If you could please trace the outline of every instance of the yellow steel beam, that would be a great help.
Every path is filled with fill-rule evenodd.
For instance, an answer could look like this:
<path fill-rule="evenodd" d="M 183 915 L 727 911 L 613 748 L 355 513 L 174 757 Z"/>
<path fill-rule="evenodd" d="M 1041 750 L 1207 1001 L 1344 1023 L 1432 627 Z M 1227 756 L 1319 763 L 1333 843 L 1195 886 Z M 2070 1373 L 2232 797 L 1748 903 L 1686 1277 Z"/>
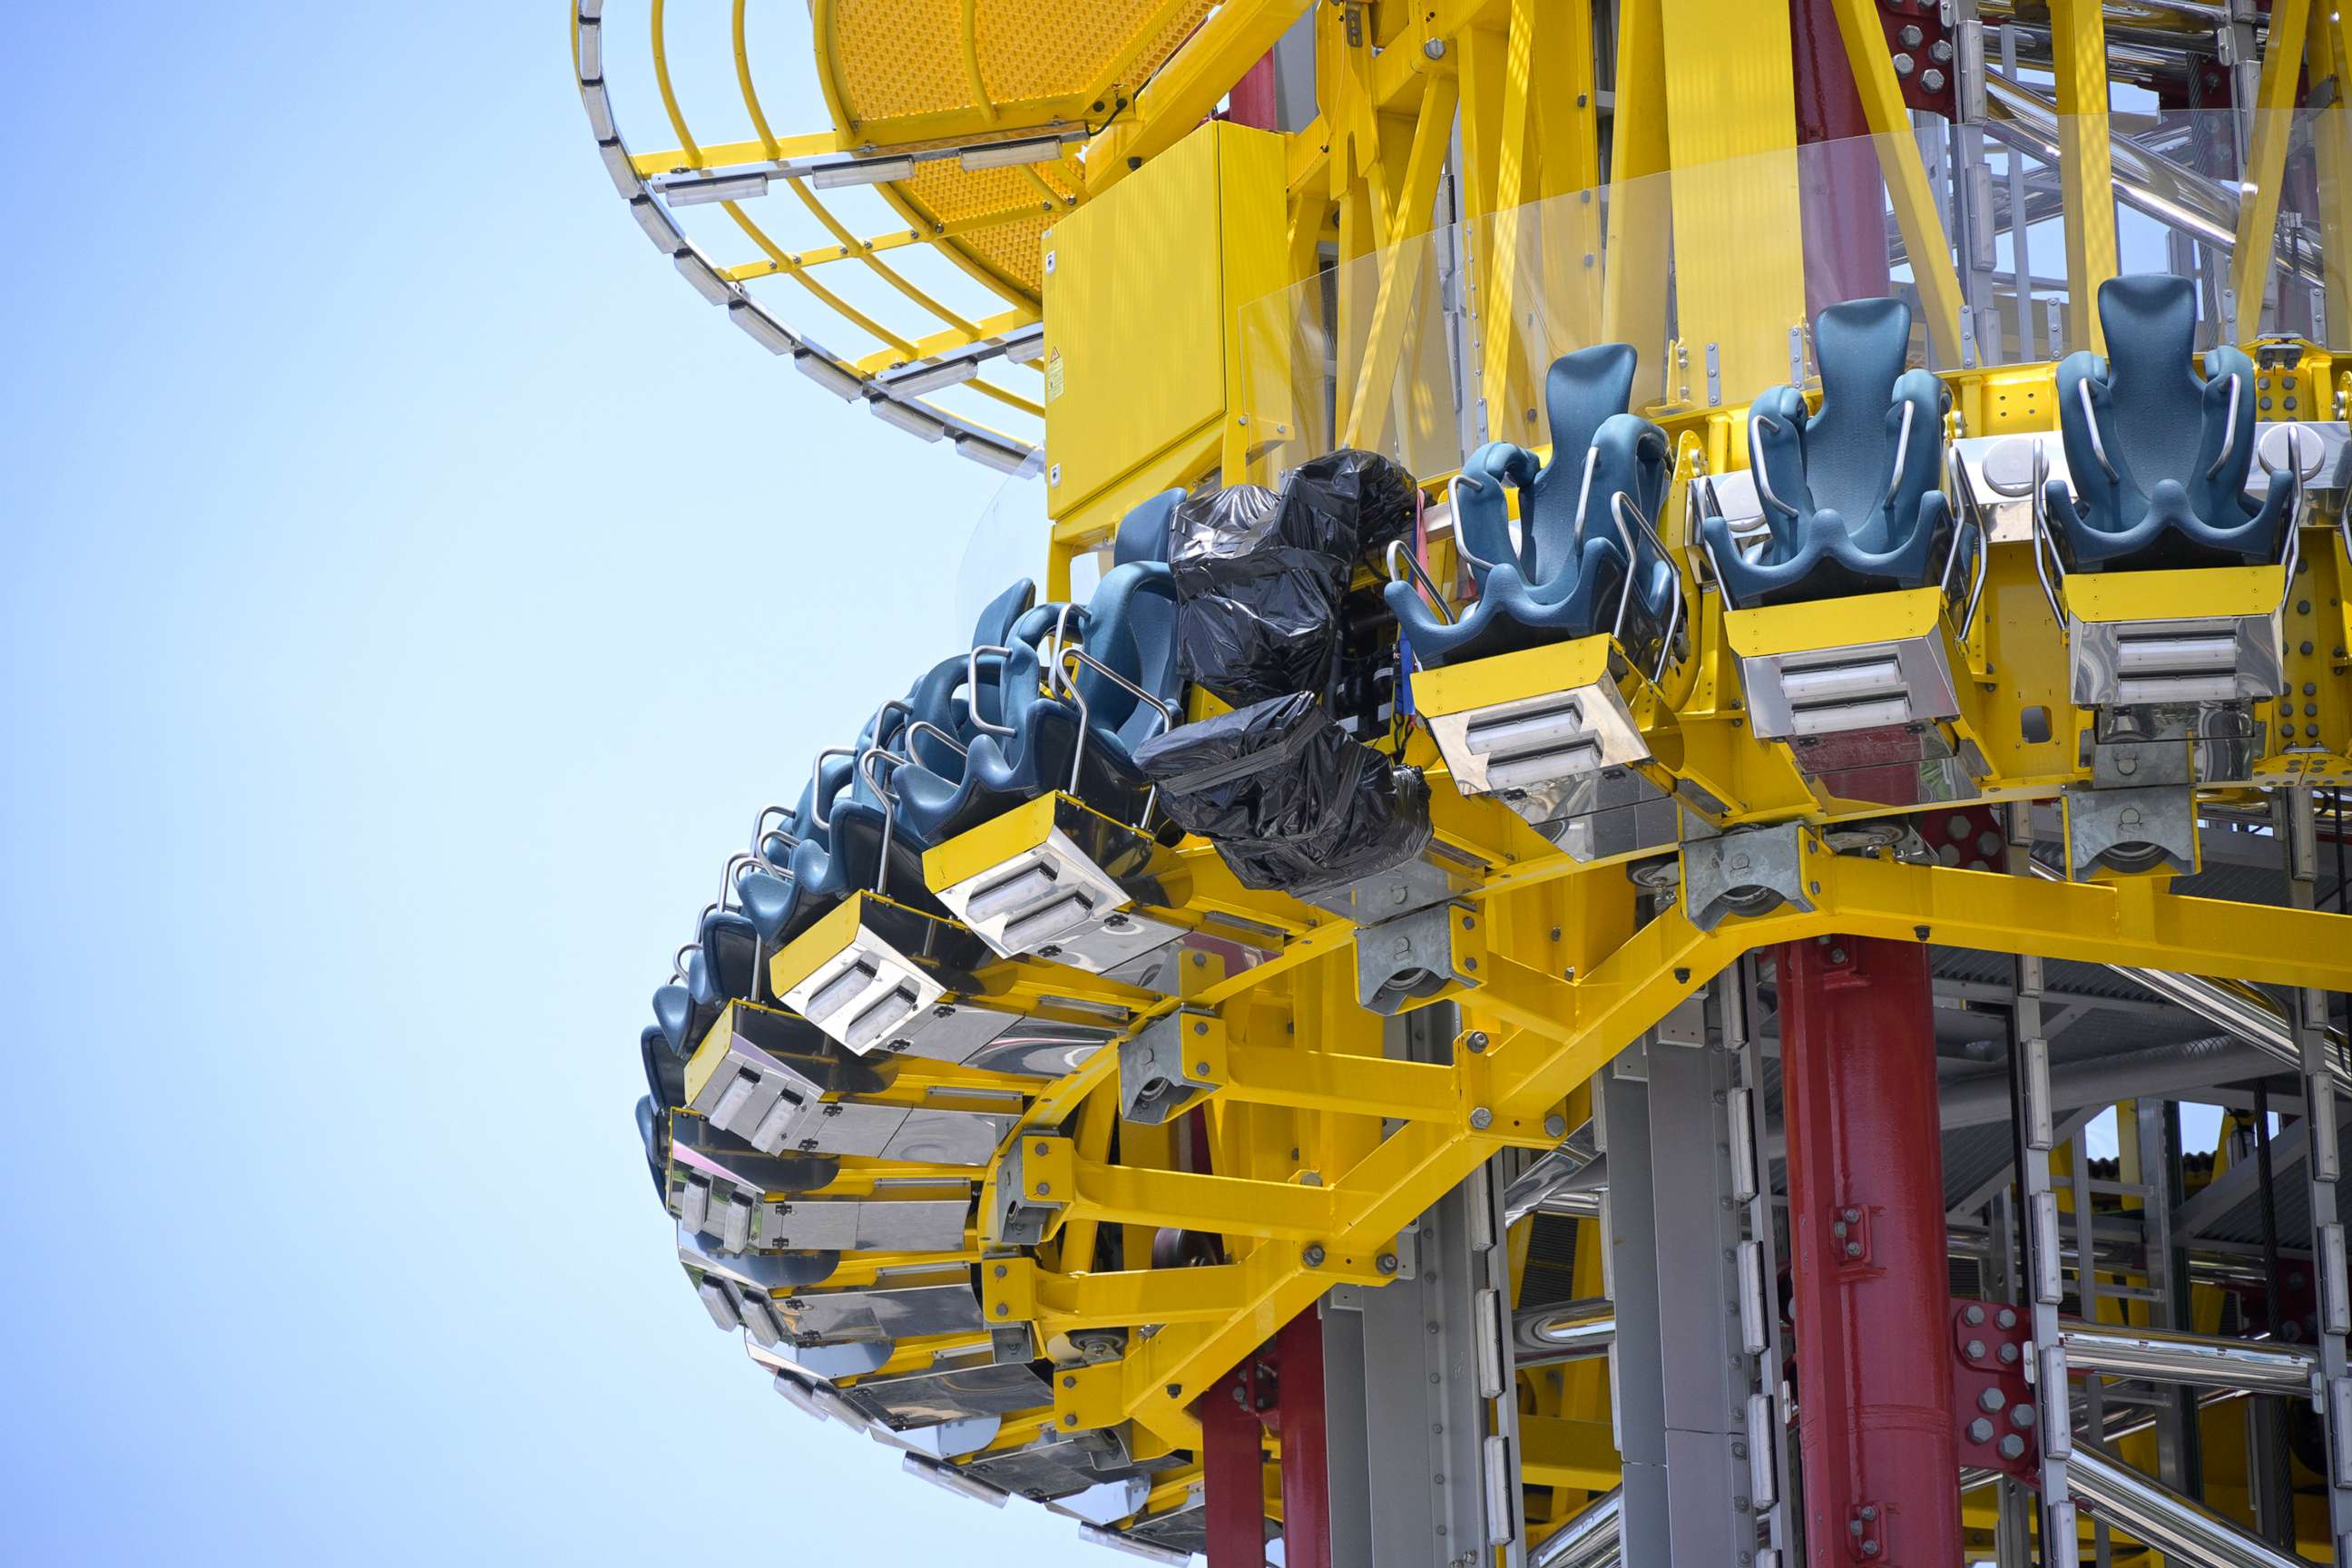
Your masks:
<path fill-rule="evenodd" d="M 1087 195 L 1097 195 L 1146 160 L 1173 145 L 1211 112 L 1247 69 L 1266 53 L 1306 7 L 1307 0 L 1227 0 L 1135 95 L 1130 110 L 1086 146 Z"/>
<path fill-rule="evenodd" d="M 2108 119 L 2109 97 L 2102 0 L 2049 0 L 2060 132 L 2060 154 L 2067 268 L 2066 343 L 2069 348 L 2104 352 L 2104 336 L 2096 310 L 2096 289 L 2116 271 L 2117 257 Z"/>
<path fill-rule="evenodd" d="M 695 149 L 693 156 L 701 162 L 692 162 L 685 146 L 632 154 L 631 163 L 641 175 L 650 176 L 698 167 L 725 167 L 766 162 L 784 162 L 848 151 L 835 132 L 828 131 L 787 137 L 718 143 Z"/>
<path fill-rule="evenodd" d="M 1410 395 L 1428 390 L 1416 380 L 1394 375 L 1423 306 L 1422 288 L 1437 185 L 1450 146 L 1457 86 L 1452 76 L 1433 76 L 1427 80 L 1400 187 L 1387 205 L 1388 245 L 1379 255 L 1379 282 L 1364 350 L 1351 395 L 1342 445 L 1376 447 L 1385 444 L 1395 395 Z"/>
<path fill-rule="evenodd" d="M 1602 1491 L 1618 1484 L 1622 1465 L 1609 1422 L 1522 1415 L 1519 1422 L 1522 1480 L 1527 1485 L 1569 1487 Z"/>
<path fill-rule="evenodd" d="M 2339 90 L 2311 121 L 2321 230 L 2321 258 L 2325 279 L 2326 334 L 2332 345 L 2352 342 L 2352 100 L 2344 89 L 2352 78 L 2352 28 L 2343 20 L 2341 5 L 2332 5 L 2305 26 L 2308 79 L 2315 82 L 2335 79 Z"/>
<path fill-rule="evenodd" d="M 2295 100 L 2305 61 L 2305 38 L 2313 0 L 2273 0 L 2239 209 L 2231 272 L 2237 338 L 2249 340 L 2261 331 L 2263 302 L 2270 276 L 2287 153 L 2296 129 Z"/>
<path fill-rule="evenodd" d="M 1612 157 L 1607 211 L 1607 244 L 1604 253 L 1601 340 L 1632 343 L 1648 358 L 1663 353 L 1667 336 L 1667 295 L 1670 279 L 1672 208 L 1666 172 L 1669 167 L 1663 0 L 1622 0 L 1617 15 L 1616 106 L 1612 120 Z"/>
<path fill-rule="evenodd" d="M 1929 335 L 1943 363 L 1960 363 L 1962 294 L 1937 197 L 1929 186 L 1887 45 L 1876 0 L 1833 0 L 1839 27 L 1919 294 Z"/>

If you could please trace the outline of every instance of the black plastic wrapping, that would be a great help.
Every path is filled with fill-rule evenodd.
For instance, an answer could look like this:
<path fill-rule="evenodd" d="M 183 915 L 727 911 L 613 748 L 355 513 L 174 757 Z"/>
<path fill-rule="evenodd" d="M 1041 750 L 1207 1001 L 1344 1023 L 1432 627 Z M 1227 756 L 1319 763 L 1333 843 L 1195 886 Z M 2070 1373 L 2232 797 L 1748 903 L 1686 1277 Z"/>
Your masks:
<path fill-rule="evenodd" d="M 1170 557 L 1179 603 L 1179 662 L 1185 678 L 1236 706 L 1302 690 L 1327 691 L 1339 666 L 1341 608 L 1357 561 L 1411 530 L 1413 485 L 1402 468 L 1378 455 L 1344 448 L 1303 465 L 1290 474 L 1279 493 L 1254 484 L 1193 493 L 1178 505 L 1171 519 Z"/>
<path fill-rule="evenodd" d="M 1391 868 L 1422 850 L 1431 835 L 1426 786 L 1417 770 L 1393 768 L 1386 757 L 1348 736 L 1308 692 L 1297 692 L 1178 728 L 1150 742 L 1136 753 L 1140 769 L 1159 786 L 1161 807 L 1177 825 L 1210 839 L 1244 886 L 1301 894 L 1316 894 Z"/>

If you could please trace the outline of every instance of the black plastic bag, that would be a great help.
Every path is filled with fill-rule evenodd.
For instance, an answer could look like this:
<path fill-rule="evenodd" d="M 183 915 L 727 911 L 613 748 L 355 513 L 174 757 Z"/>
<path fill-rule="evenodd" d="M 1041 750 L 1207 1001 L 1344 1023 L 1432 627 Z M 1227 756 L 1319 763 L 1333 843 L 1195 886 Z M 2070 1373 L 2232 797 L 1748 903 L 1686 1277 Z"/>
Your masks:
<path fill-rule="evenodd" d="M 1417 770 L 1396 770 L 1383 755 L 1349 737 L 1307 692 L 1297 692 L 1174 730 L 1148 742 L 1136 755 L 1139 768 L 1159 786 L 1161 807 L 1178 826 L 1209 838 L 1244 886 L 1309 896 L 1391 868 L 1421 851 L 1431 837 L 1426 786 Z"/>
<path fill-rule="evenodd" d="M 1355 560 L 1370 555 L 1376 560 L 1389 542 L 1408 537 L 1413 522 L 1413 480 L 1398 463 L 1376 453 L 1344 447 L 1298 466 L 1286 479 L 1281 495 L 1282 516 L 1276 531 L 1286 544 Z"/>
<path fill-rule="evenodd" d="M 1335 652 L 1338 612 L 1352 563 L 1347 557 L 1287 544 L 1280 533 L 1287 510 L 1276 493 L 1251 484 L 1190 495 L 1177 507 L 1171 521 L 1171 564 L 1179 602 L 1178 654 L 1181 674 L 1228 702 L 1242 704 L 1300 689 L 1320 689 L 1328 680 Z"/>

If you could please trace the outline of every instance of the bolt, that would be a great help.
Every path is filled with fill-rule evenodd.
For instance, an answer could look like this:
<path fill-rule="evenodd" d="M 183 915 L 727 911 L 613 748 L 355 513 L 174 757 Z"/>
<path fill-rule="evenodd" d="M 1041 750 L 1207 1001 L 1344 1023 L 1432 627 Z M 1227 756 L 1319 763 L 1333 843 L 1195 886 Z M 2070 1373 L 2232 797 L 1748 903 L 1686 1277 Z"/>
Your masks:
<path fill-rule="evenodd" d="M 1980 1325 L 1985 1320 L 1986 1315 L 1981 1305 L 1970 1304 L 1964 1311 L 1964 1321 L 1971 1326 Z"/>
<path fill-rule="evenodd" d="M 1843 964 L 1849 961 L 1847 951 L 1842 946 L 1833 945 L 1830 948 L 1828 955 L 1830 963 Z"/>
<path fill-rule="evenodd" d="M 1973 1420 L 1968 1427 L 1968 1435 L 1971 1442 L 1980 1444 L 1990 1442 L 1993 1432 L 1992 1423 L 1979 1416 Z"/>
<path fill-rule="evenodd" d="M 1423 44 L 1423 53 L 1428 59 L 1435 60 L 1443 58 L 1446 52 L 1446 45 L 1444 39 L 1432 37 Z"/>
<path fill-rule="evenodd" d="M 1940 91 L 1945 84 L 1945 74 L 1937 68 L 1930 67 L 1923 72 L 1920 79 L 1923 88 L 1931 92 Z"/>
<path fill-rule="evenodd" d="M 1002 1279 L 1006 1278 L 1008 1273 L 1008 1267 L 1000 1263 L 994 1267 L 993 1273 L 995 1278 Z"/>
<path fill-rule="evenodd" d="M 1302 1250 L 1302 1260 L 1308 1268 L 1319 1268 L 1325 1263 L 1327 1255 L 1324 1247 L 1318 1243 L 1310 1243 Z"/>
<path fill-rule="evenodd" d="M 1998 1326 L 2003 1330 L 2011 1330 L 2017 1325 L 2018 1315 L 2012 1308 L 2003 1307 L 1998 1312 L 1995 1320 Z"/>
<path fill-rule="evenodd" d="M 1858 1224 L 1862 1217 L 1862 1211 L 1857 1207 L 1845 1207 L 1841 1212 L 1841 1217 L 1849 1224 Z"/>
<path fill-rule="evenodd" d="M 2032 1428 L 2037 1418 L 2036 1412 L 2031 1405 L 2021 1402 L 2010 1410 L 2009 1418 L 2013 1426 L 2022 1430 Z"/>
<path fill-rule="evenodd" d="M 1484 1131 L 1489 1128 L 1493 1121 L 1493 1114 L 1490 1109 L 1481 1106 L 1474 1108 L 1469 1116 L 1469 1123 L 1474 1130 Z"/>
<path fill-rule="evenodd" d="M 1864 1557 L 1874 1557 L 1880 1553 L 1880 1544 L 1875 1539 L 1865 1539 L 1862 1544 L 1862 1552 Z"/>
<path fill-rule="evenodd" d="M 1981 1361 L 1987 1353 L 1987 1347 L 1981 1339 L 1970 1339 L 1964 1346 L 1964 1354 L 1971 1361 Z"/>
<path fill-rule="evenodd" d="M 2004 1365 L 2013 1365 L 2020 1360 L 2020 1352 L 2018 1347 L 2011 1343 L 2003 1343 L 1999 1348 L 1998 1358 Z"/>
<path fill-rule="evenodd" d="M 2003 1406 L 2005 1400 L 2001 1393 L 1996 1388 L 1988 1388 L 1979 1395 L 1978 1402 L 1979 1408 L 1989 1413 L 1998 1414 Z"/>
<path fill-rule="evenodd" d="M 1857 1519 L 1849 1521 L 1849 1531 L 1852 1535 L 1859 1538 L 1864 1532 L 1864 1524 Z"/>
<path fill-rule="evenodd" d="M 1006 1303 L 999 1302 L 995 1308 L 995 1315 L 1002 1317 L 1009 1316 L 1009 1307 Z"/>
<path fill-rule="evenodd" d="M 1482 1054 L 1486 1050 L 1490 1043 L 1488 1035 L 1484 1031 L 1473 1030 L 1465 1037 L 1465 1048 L 1472 1054 Z"/>
<path fill-rule="evenodd" d="M 1064 1414 L 1061 1418 L 1062 1424 L 1067 1427 L 1076 1427 L 1078 1423 L 1078 1415 L 1074 1413 Z"/>
<path fill-rule="evenodd" d="M 2013 1434 L 2003 1436 L 1998 1446 L 1998 1450 L 2004 1458 L 2014 1460 L 2021 1457 L 2024 1452 L 2025 1446 L 2022 1438 Z"/>
<path fill-rule="evenodd" d="M 1392 1253 L 1381 1253 L 1376 1259 L 1376 1269 L 1383 1275 L 1393 1275 L 1398 1272 L 1400 1266 L 1398 1258 Z"/>
<path fill-rule="evenodd" d="M 1164 1393 L 1168 1398 L 1174 1399 L 1181 1397 L 1181 1388 L 1180 1384 L 1172 1383 L 1164 1386 Z"/>
<path fill-rule="evenodd" d="M 1034 1184 L 1034 1192 L 1036 1195 L 1043 1196 L 1050 1194 L 1051 1187 L 1049 1183 L 1041 1181 Z"/>
<path fill-rule="evenodd" d="M 1831 1228 L 1834 1238 L 1843 1240 L 1848 1233 L 1848 1227 L 1845 1222 L 1842 1221 L 1833 1222 Z"/>
<path fill-rule="evenodd" d="M 1076 1385 L 1076 1380 L 1074 1375 L 1065 1375 L 1062 1381 L 1063 1387 L 1074 1389 Z"/>
<path fill-rule="evenodd" d="M 1916 65 L 1913 57 L 1908 53 L 1899 52 L 1893 57 L 1893 62 L 1898 76 L 1910 76 Z"/>
<path fill-rule="evenodd" d="M 1041 1155 L 1050 1153 L 1050 1146 L 1047 1142 L 1040 1142 L 1034 1145 L 1034 1152 Z"/>
<path fill-rule="evenodd" d="M 1866 1521 L 1874 1521 L 1878 1516 L 1878 1510 L 1875 1504 L 1865 1504 L 1860 1510 L 1860 1517 Z"/>
<path fill-rule="evenodd" d="M 1859 1241 L 1848 1241 L 1845 1245 L 1845 1256 L 1851 1258 L 1857 1258 L 1863 1254 L 1863 1247 Z"/>
<path fill-rule="evenodd" d="M 1208 1032 L 1208 1025 L 1206 1021 L 1196 1021 L 1193 1026 L 1193 1031 L 1196 1036 L 1205 1036 Z"/>
<path fill-rule="evenodd" d="M 1925 39 L 1922 29 L 1915 24 L 1906 24 L 1898 30 L 1898 40 L 1905 48 L 1917 48 Z"/>
<path fill-rule="evenodd" d="M 1565 1118 L 1556 1113 L 1546 1117 L 1544 1127 L 1547 1136 L 1556 1139 L 1564 1137 L 1567 1128 Z"/>

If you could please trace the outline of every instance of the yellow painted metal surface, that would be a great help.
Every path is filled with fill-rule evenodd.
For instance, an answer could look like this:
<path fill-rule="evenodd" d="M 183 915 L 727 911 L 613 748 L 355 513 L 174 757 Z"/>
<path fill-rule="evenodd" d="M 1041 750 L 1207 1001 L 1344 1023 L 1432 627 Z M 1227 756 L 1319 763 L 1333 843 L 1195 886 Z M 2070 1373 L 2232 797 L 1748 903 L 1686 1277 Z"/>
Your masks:
<path fill-rule="evenodd" d="M 1124 182 L 1056 224 L 1043 242 L 1047 261 L 1045 359 L 1049 507 L 1060 520 L 1074 519 L 1105 488 L 1156 455 L 1211 431 L 1220 436 L 1240 385 L 1237 313 L 1242 305 L 1281 286 L 1285 263 L 1282 143 L 1277 137 L 1222 122 L 1202 127 L 1134 179 Z"/>

